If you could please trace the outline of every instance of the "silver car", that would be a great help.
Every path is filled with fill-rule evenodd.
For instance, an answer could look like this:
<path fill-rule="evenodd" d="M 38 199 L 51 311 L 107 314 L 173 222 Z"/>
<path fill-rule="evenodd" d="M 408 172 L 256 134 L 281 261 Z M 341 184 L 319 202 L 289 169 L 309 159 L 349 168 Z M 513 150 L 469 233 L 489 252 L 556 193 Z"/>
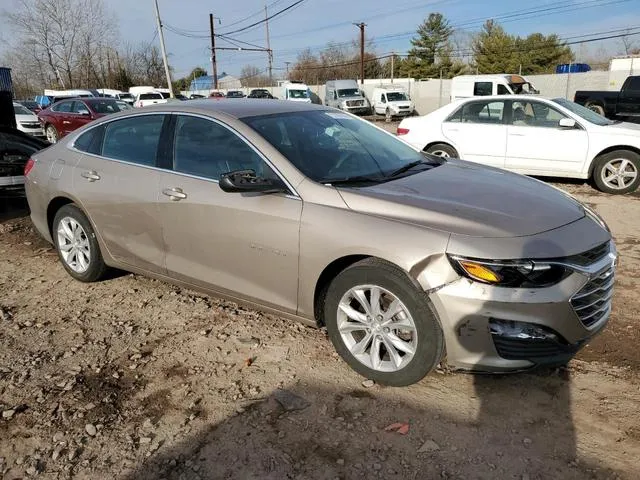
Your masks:
<path fill-rule="evenodd" d="M 241 99 L 167 104 L 108 116 L 70 134 L 56 145 L 36 154 L 26 167 L 26 189 L 34 226 L 56 247 L 63 267 L 76 279 L 87 282 L 100 280 L 109 267 L 140 273 L 250 305 L 316 326 L 325 326 L 338 353 L 357 372 L 380 383 L 399 386 L 417 382 L 441 362 L 455 368 L 482 371 L 526 370 L 539 364 L 564 364 L 607 323 L 611 311 L 616 253 L 608 227 L 595 213 L 555 188 L 523 176 L 458 160 L 430 157 L 356 116 L 325 107 L 281 101 Z"/>

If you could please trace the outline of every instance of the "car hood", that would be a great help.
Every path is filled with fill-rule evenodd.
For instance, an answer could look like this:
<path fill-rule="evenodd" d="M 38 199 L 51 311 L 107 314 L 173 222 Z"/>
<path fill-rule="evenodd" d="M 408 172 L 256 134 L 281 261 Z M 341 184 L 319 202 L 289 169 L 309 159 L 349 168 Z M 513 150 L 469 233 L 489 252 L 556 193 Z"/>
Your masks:
<path fill-rule="evenodd" d="M 348 208 L 359 212 L 393 218 L 456 234 L 481 237 L 508 237 L 533 235 L 560 227 L 582 218 L 586 214 L 580 203 L 565 193 L 536 180 L 502 170 L 478 165 L 459 160 L 450 160 L 438 167 L 389 182 L 369 187 L 339 189 Z"/>
<path fill-rule="evenodd" d="M 34 114 L 16 114 L 15 117 L 17 122 L 37 122 L 39 121 L 38 117 Z"/>

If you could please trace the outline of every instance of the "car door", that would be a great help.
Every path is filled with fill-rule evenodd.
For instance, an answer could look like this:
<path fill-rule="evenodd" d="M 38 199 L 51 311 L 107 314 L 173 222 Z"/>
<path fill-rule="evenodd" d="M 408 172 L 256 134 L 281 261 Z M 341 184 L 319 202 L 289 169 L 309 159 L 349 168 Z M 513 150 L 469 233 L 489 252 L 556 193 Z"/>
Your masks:
<path fill-rule="evenodd" d="M 52 106 L 49 118 L 50 123 L 56 128 L 60 137 L 67 135 L 70 132 L 71 122 L 70 114 L 73 106 L 73 101 L 64 101 Z"/>
<path fill-rule="evenodd" d="M 164 273 L 164 246 L 159 215 L 160 179 L 162 172 L 157 168 L 159 144 L 164 124 L 171 117 L 163 114 L 145 114 L 132 116 L 105 123 L 82 134 L 74 142 L 73 148 L 83 152 L 73 172 L 73 190 L 103 241 L 110 255 L 122 263 L 157 273 Z"/>
<path fill-rule="evenodd" d="M 86 104 L 79 100 L 75 100 L 72 105 L 71 110 L 68 115 L 70 123 L 68 124 L 69 132 L 74 131 L 78 129 L 91 121 L 92 117 L 91 112 Z"/>
<path fill-rule="evenodd" d="M 559 126 L 560 119 L 569 117 L 549 103 L 538 100 L 519 100 L 512 103 L 511 121 L 508 127 L 507 148 L 505 163 L 506 168 L 520 173 L 534 175 L 573 175 L 581 172 L 587 155 L 589 143 L 587 132 L 579 124 L 574 128 L 564 128 Z"/>
<path fill-rule="evenodd" d="M 168 274 L 181 280 L 228 294 L 295 312 L 297 307 L 299 234 L 302 200 L 294 195 L 278 194 L 243 194 L 222 192 L 218 184 L 219 175 L 232 170 L 252 169 L 260 176 L 275 176 L 275 172 L 258 152 L 242 138 L 224 124 L 208 118 L 185 115 L 176 115 L 172 170 L 165 173 L 161 180 L 163 231 L 167 251 L 166 262 Z"/>
<path fill-rule="evenodd" d="M 462 159 L 496 167 L 504 167 L 507 132 L 507 126 L 505 122 L 505 100 L 475 100 L 464 103 L 449 117 L 442 123 L 442 131 L 444 136 L 451 141 Z"/>
<path fill-rule="evenodd" d="M 618 98 L 617 114 L 621 116 L 634 117 L 640 117 L 640 76 L 630 77 L 624 83 Z"/>

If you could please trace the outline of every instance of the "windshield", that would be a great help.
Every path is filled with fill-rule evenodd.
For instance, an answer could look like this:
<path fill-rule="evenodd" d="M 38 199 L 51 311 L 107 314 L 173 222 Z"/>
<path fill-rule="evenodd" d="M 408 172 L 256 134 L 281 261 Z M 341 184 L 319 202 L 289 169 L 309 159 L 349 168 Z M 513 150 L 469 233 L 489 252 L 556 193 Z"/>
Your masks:
<path fill-rule="evenodd" d="M 390 101 L 404 101 L 408 100 L 408 99 L 405 93 L 401 92 L 387 92 L 387 100 Z"/>
<path fill-rule="evenodd" d="M 369 123 L 341 112 L 325 111 L 303 111 L 243 118 L 243 121 L 260 134 L 306 176 L 319 183 L 343 182 L 352 179 L 363 178 L 379 182 L 391 180 L 390 175 L 397 170 L 412 163 L 420 163 L 429 161 L 425 156 L 400 140 L 381 131 Z"/>
<path fill-rule="evenodd" d="M 18 104 L 14 104 L 13 106 L 14 108 L 15 114 L 20 115 L 33 115 L 33 113 L 25 107 L 23 106 Z"/>
<path fill-rule="evenodd" d="M 591 123 L 601 126 L 605 126 L 614 124 L 615 122 L 608 119 L 589 109 L 585 107 L 563 98 L 557 98 L 552 101 L 558 104 Z"/>
<path fill-rule="evenodd" d="M 342 98 L 347 97 L 355 97 L 353 96 L 359 97 L 360 93 L 358 89 L 357 88 L 354 88 L 350 89 L 344 89 L 338 90 L 338 96 Z"/>
<path fill-rule="evenodd" d="M 99 114 L 105 114 L 114 113 L 118 112 L 122 110 L 119 106 L 117 102 L 113 100 L 106 99 L 101 101 L 92 101 L 90 104 L 93 111 Z"/>
<path fill-rule="evenodd" d="M 128 93 L 123 93 L 119 94 L 120 99 L 124 100 L 125 99 L 133 99 L 133 95 Z"/>
<path fill-rule="evenodd" d="M 306 90 L 296 89 L 289 89 L 289 97 L 292 98 L 308 98 L 307 92 Z"/>

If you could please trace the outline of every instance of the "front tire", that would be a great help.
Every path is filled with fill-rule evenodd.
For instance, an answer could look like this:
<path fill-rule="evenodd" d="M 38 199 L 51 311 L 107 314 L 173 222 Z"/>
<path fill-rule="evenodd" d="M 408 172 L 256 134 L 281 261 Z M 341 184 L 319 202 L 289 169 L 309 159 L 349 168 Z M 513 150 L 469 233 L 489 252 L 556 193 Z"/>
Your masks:
<path fill-rule="evenodd" d="M 640 184 L 640 155 L 634 152 L 626 150 L 616 150 L 600 156 L 596 160 L 595 166 L 593 172 L 593 179 L 598 189 L 606 193 L 615 194 L 623 194 L 635 191 Z"/>
<path fill-rule="evenodd" d="M 57 252 L 63 267 L 73 278 L 82 282 L 94 282 L 103 278 L 108 268 L 104 262 L 95 233 L 86 215 L 76 206 L 72 204 L 68 204 L 59 209 L 55 216 L 53 224 L 52 235 Z"/>
<path fill-rule="evenodd" d="M 330 285 L 324 301 L 324 316 L 328 334 L 339 355 L 358 373 L 383 385 L 404 386 L 418 382 L 437 366 L 442 357 L 444 341 L 441 327 L 429 303 L 427 295 L 409 277 L 402 269 L 381 260 L 370 258 L 356 263 L 341 272 Z"/>
<path fill-rule="evenodd" d="M 442 143 L 438 143 L 430 146 L 423 151 L 429 154 L 446 158 L 459 158 L 458 152 L 451 146 L 447 144 Z"/>
<path fill-rule="evenodd" d="M 49 143 L 54 144 L 59 140 L 59 135 L 57 130 L 54 126 L 50 124 L 51 125 L 47 125 L 45 133 L 46 133 L 47 141 L 48 139 Z"/>

